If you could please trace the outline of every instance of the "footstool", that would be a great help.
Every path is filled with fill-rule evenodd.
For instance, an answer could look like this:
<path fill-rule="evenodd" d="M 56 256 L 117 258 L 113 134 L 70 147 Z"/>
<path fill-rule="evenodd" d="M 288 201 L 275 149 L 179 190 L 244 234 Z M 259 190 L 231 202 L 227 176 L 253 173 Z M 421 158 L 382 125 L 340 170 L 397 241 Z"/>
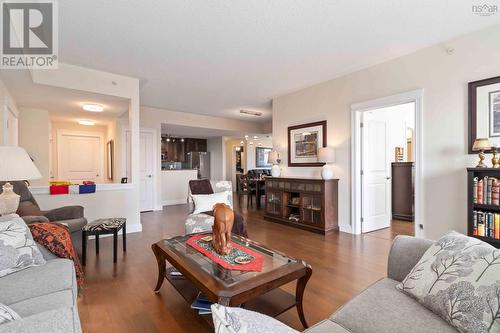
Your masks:
<path fill-rule="evenodd" d="M 83 227 L 82 232 L 82 265 L 86 265 L 86 256 L 87 244 L 88 236 L 94 235 L 96 243 L 96 254 L 99 254 L 99 235 L 112 234 L 113 236 L 113 262 L 116 263 L 117 261 L 117 250 L 118 232 L 123 229 L 122 235 L 123 241 L 123 251 L 126 251 L 126 218 L 105 218 L 103 219 L 99 219 L 88 224 Z"/>

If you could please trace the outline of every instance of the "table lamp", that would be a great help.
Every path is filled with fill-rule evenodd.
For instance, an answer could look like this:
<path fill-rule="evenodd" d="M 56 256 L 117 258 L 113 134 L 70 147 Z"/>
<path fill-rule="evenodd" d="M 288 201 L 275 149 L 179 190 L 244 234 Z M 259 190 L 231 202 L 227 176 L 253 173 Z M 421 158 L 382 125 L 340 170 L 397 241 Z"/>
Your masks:
<path fill-rule="evenodd" d="M 479 151 L 478 155 L 480 160 L 479 161 L 478 165 L 476 167 L 478 168 L 482 168 L 487 166 L 483 163 L 483 162 L 485 158 L 484 151 L 490 149 L 491 145 L 488 139 L 486 138 L 477 138 L 474 142 L 472 149 L 474 151 Z"/>
<path fill-rule="evenodd" d="M 38 179 L 42 177 L 39 171 L 27 153 L 23 148 L 12 146 L 0 146 L 0 181 L 4 181 L 8 182 L 4 184 L 0 196 L 0 215 L 6 215 L 16 213 L 20 200 L 20 196 L 14 192 L 13 187 L 8 181 L 20 181 Z"/>
<path fill-rule="evenodd" d="M 335 162 L 335 152 L 333 148 L 329 147 L 323 147 L 318 150 L 318 161 L 320 162 L 324 162 L 325 164 L 322 168 L 322 173 L 321 171 L 322 178 L 326 180 L 329 179 L 333 179 L 334 173 L 333 174 L 333 169 L 331 163 Z"/>
<path fill-rule="evenodd" d="M 273 164 L 273 165 L 271 169 L 271 173 L 272 177 L 279 177 L 281 173 L 281 169 L 280 169 L 279 165 L 281 161 L 279 157 L 279 153 L 276 151 L 274 150 L 270 152 L 268 156 L 268 163 Z"/>

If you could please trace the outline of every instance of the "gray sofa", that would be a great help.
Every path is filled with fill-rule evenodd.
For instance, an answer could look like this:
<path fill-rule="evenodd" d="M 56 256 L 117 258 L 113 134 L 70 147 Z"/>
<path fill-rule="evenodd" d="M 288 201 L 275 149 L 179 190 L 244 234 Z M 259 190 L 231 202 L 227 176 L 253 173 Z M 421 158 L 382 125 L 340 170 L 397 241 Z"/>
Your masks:
<path fill-rule="evenodd" d="M 397 236 L 394 241 L 389 256 L 387 277 L 377 281 L 339 309 L 327 319 L 309 328 L 304 332 L 313 333 L 342 333 L 351 332 L 370 333 L 381 332 L 388 333 L 411 332 L 437 332 L 444 333 L 451 332 L 456 333 L 457 331 L 442 319 L 422 306 L 415 300 L 395 288 L 397 284 L 401 282 L 433 243 L 432 241 L 406 236 Z"/>
<path fill-rule="evenodd" d="M 77 305 L 77 290 L 76 277 L 73 262 L 69 260 L 58 258 L 43 247 L 38 246 L 47 262 L 45 265 L 28 268 L 0 278 L 0 303 L 6 304 L 19 314 L 21 319 L 0 325 L 0 333 L 25 332 L 45 332 L 58 333 L 81 332 L 81 329 Z"/>

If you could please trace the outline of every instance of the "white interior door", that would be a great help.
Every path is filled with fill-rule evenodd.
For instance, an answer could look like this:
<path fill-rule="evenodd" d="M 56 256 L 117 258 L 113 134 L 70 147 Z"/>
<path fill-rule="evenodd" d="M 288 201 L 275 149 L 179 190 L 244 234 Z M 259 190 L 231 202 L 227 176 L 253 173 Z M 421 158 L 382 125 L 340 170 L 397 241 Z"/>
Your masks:
<path fill-rule="evenodd" d="M 391 216 L 391 180 L 390 157 L 390 130 L 388 121 L 382 116 L 378 116 L 376 112 L 364 113 L 362 136 L 362 232 L 368 232 L 388 227 L 390 226 Z"/>
<path fill-rule="evenodd" d="M 98 135 L 80 133 L 58 132 L 58 146 L 57 151 L 58 163 L 58 176 L 59 180 L 68 180 L 73 182 L 92 181 L 98 183 L 102 182 L 103 138 Z"/>
<path fill-rule="evenodd" d="M 154 210 L 154 184 L 153 180 L 154 156 L 153 133 L 149 132 L 141 132 L 140 135 L 140 202 L 141 212 Z"/>

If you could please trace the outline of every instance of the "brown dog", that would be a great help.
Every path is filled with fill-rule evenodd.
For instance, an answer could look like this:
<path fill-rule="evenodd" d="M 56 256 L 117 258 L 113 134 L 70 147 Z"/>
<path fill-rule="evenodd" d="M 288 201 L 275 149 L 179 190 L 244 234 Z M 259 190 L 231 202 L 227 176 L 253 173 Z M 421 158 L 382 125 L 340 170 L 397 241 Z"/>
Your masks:
<path fill-rule="evenodd" d="M 222 255 L 226 255 L 230 253 L 232 249 L 230 244 L 231 238 L 231 231 L 233 226 L 234 220 L 234 213 L 230 206 L 222 203 L 218 203 L 214 205 L 213 210 L 214 221 L 213 228 L 212 245 L 218 254 Z"/>

